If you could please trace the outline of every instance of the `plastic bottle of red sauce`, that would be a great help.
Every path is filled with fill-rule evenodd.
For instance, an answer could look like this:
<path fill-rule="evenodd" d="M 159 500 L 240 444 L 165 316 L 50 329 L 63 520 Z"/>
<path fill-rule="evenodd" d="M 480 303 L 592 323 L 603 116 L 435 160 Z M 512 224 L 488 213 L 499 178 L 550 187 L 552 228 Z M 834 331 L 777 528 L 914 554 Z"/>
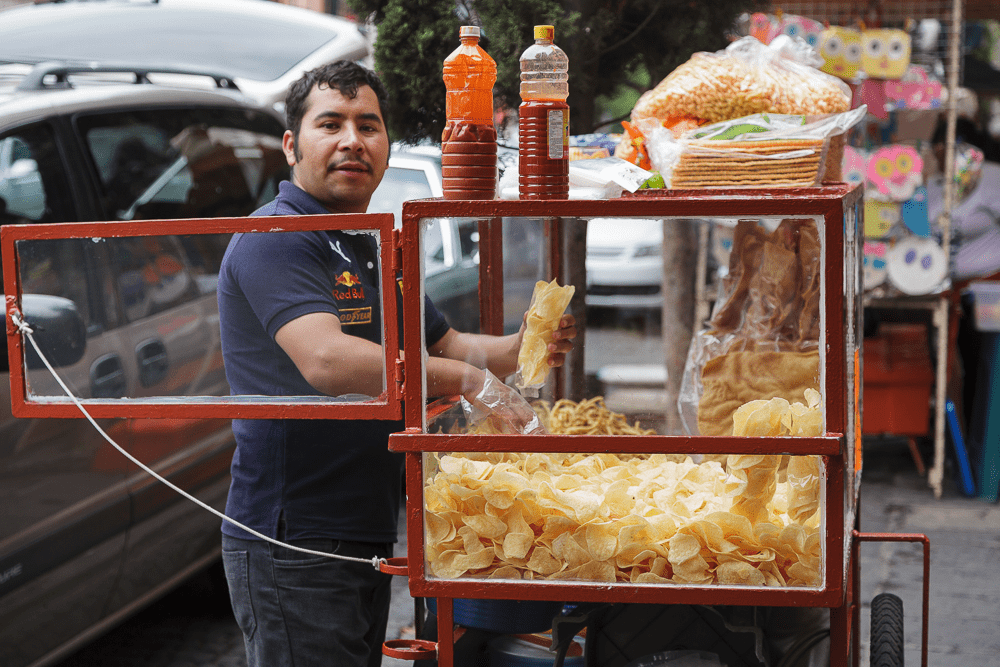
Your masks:
<path fill-rule="evenodd" d="M 564 51 L 553 44 L 554 26 L 538 25 L 534 27 L 535 42 L 520 57 L 520 93 L 522 100 L 519 111 L 519 199 L 568 199 L 569 185 L 569 107 L 566 101 L 568 94 L 568 58 Z"/>
<path fill-rule="evenodd" d="M 442 161 L 443 195 L 445 199 L 482 200 L 496 198 L 497 170 L 497 136 L 493 121 L 493 88 L 497 75 L 496 63 L 479 45 L 480 29 L 476 26 L 461 26 L 460 31 L 461 45 L 444 60 L 443 76 L 447 91 L 446 102 L 446 125 L 442 135 Z"/>

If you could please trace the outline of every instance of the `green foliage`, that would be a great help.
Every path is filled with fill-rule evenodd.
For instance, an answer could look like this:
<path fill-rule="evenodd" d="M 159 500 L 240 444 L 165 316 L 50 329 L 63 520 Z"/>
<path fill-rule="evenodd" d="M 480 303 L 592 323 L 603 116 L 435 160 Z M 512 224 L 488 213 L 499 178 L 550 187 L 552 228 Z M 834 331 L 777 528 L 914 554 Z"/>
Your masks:
<path fill-rule="evenodd" d="M 481 45 L 498 64 L 498 80 L 493 94 L 497 105 L 515 108 L 519 105 L 519 56 L 532 42 L 532 27 L 536 24 L 554 24 L 556 42 L 570 57 L 570 81 L 571 133 L 587 133 L 621 115 L 621 109 L 633 103 L 639 93 L 653 86 L 696 51 L 716 51 L 726 46 L 733 22 L 740 13 L 762 8 L 763 0 L 503 0 L 347 0 L 352 9 L 362 16 L 373 16 L 378 32 L 375 48 L 375 65 L 392 97 L 389 122 L 392 138 L 415 141 L 425 137 L 438 141 L 444 124 L 445 88 L 441 77 L 442 61 L 459 45 L 458 30 L 461 24 L 479 24 L 483 30 Z"/>

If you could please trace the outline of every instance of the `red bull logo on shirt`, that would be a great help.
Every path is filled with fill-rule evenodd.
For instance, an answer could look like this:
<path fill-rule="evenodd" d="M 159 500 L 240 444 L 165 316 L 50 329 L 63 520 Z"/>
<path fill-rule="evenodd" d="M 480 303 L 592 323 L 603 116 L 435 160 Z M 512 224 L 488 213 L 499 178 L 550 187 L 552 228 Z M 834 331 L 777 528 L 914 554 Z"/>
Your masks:
<path fill-rule="evenodd" d="M 348 271 L 335 276 L 335 282 L 337 286 L 345 289 L 334 290 L 332 293 L 335 299 L 339 301 L 344 300 L 361 300 L 365 298 L 362 287 L 356 287 L 361 285 L 361 280 L 357 275 L 353 274 Z"/>

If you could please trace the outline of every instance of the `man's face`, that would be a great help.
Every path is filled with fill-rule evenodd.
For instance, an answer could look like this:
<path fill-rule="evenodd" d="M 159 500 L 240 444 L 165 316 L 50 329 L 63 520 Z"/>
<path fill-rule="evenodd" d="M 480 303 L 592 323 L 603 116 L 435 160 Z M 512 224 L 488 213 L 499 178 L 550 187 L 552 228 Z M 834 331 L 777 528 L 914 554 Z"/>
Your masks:
<path fill-rule="evenodd" d="M 346 97 L 336 89 L 314 87 L 309 94 L 297 141 L 290 131 L 285 131 L 283 148 L 289 165 L 293 167 L 292 182 L 311 195 L 333 213 L 365 213 L 371 196 L 381 180 L 388 165 L 389 141 L 375 92 L 368 86 L 361 86 L 354 98 Z"/>

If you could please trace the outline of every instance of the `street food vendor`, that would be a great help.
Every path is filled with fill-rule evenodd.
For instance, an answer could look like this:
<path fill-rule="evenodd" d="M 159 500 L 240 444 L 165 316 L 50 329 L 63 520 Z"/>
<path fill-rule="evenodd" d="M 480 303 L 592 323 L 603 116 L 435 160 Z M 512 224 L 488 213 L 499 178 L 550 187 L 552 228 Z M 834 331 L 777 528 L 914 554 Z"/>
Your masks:
<path fill-rule="evenodd" d="M 384 376 L 376 248 L 368 235 L 333 231 L 236 234 L 223 259 L 218 289 L 225 368 L 233 394 L 275 396 L 381 394 Z M 237 443 L 226 515 L 265 535 L 304 549 L 367 559 L 390 557 L 397 533 L 404 456 L 387 450 L 388 434 L 403 429 L 400 422 L 369 420 L 236 420 L 232 424 Z M 227 522 L 223 526 L 223 558 L 236 618 L 244 634 L 249 667 L 380 665 L 390 602 L 390 577 L 363 563 L 303 553 L 258 539 Z M 281 182 L 277 198 L 253 214 L 258 216 L 364 213 L 388 165 L 390 144 L 384 119 L 386 93 L 376 74 L 351 62 L 339 61 L 308 72 L 291 86 L 286 99 L 287 129 L 282 146 L 292 171 L 291 182 Z M 427 377 L 429 395 L 463 395 L 472 401 L 483 388 L 487 369 L 500 379 L 514 372 L 523 331 L 503 337 L 455 332 L 428 300 L 426 305 Z M 561 366 L 576 334 L 572 316 L 565 315 L 549 347 L 548 365 Z"/>

